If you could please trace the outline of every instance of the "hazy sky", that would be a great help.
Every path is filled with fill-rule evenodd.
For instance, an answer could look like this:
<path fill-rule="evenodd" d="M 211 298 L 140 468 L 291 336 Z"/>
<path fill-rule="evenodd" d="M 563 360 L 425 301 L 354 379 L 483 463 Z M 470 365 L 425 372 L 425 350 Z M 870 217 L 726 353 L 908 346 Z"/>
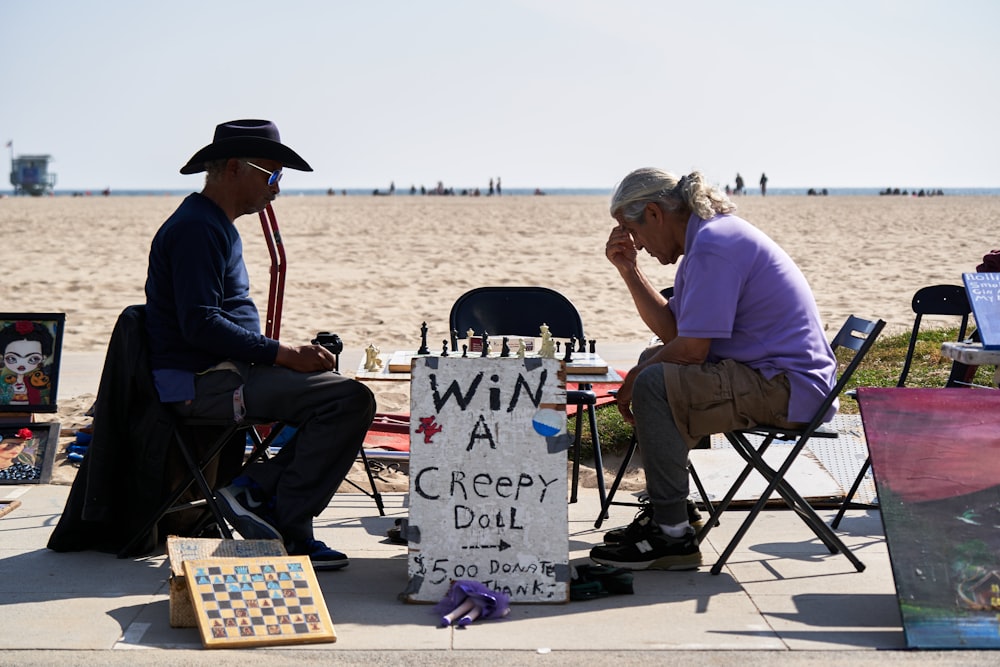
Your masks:
<path fill-rule="evenodd" d="M 177 169 L 210 139 L 217 122 L 257 116 L 277 121 L 283 140 L 313 164 L 315 173 L 287 173 L 285 188 L 420 186 L 486 187 L 489 177 L 502 176 L 505 187 L 611 187 L 633 168 L 653 165 L 679 173 L 699 168 L 716 184 L 732 183 L 737 171 L 754 187 L 764 170 L 772 187 L 1000 187 L 1000 3 L 996 0 L 758 0 L 667 0 L 371 1 L 305 0 L 46 0 L 0 0 L 0 57 L 4 65 L 0 101 L 0 145 L 12 139 L 14 154 L 52 154 L 58 189 L 201 188 L 201 176 L 181 176 Z"/>

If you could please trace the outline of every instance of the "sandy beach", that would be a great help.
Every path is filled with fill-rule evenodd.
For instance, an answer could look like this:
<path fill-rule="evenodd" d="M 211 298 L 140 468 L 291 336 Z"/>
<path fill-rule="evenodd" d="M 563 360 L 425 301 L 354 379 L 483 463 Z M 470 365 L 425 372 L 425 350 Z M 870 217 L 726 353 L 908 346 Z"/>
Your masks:
<path fill-rule="evenodd" d="M 281 329 L 282 340 L 308 342 L 320 329 L 339 333 L 348 348 L 403 349 L 420 343 L 420 323 L 427 322 L 431 344 L 446 337 L 450 304 L 467 289 L 486 284 L 540 284 L 562 291 L 578 306 L 590 338 L 610 342 L 631 342 L 648 336 L 612 266 L 602 254 L 611 225 L 605 197 L 436 197 L 399 195 L 392 197 L 280 196 L 274 207 L 287 256 L 286 287 Z M 825 324 L 834 329 L 849 313 L 886 319 L 891 330 L 907 329 L 911 322 L 910 297 L 917 288 L 933 283 L 960 283 L 962 271 L 972 271 L 989 249 L 1000 246 L 995 220 L 1000 219 L 1000 197 L 737 197 L 738 212 L 778 241 L 799 264 L 813 287 Z M 16 198 L 0 199 L 0 233 L 6 241 L 10 271 L 19 280 L 5 279 L 0 287 L 4 311 L 66 312 L 65 351 L 103 351 L 117 315 L 126 305 L 142 302 L 148 247 L 155 230 L 180 202 L 179 196 Z M 258 306 L 266 305 L 270 262 L 257 215 L 238 219 Z M 653 281 L 666 286 L 672 282 L 674 266 L 660 266 L 644 255 L 642 264 Z"/>
<path fill-rule="evenodd" d="M 282 196 L 273 204 L 288 260 L 281 337 L 288 342 L 309 342 L 319 330 L 339 333 L 347 348 L 360 350 L 372 343 L 384 352 L 419 347 L 421 322 L 427 322 L 429 347 L 436 350 L 447 335 L 447 316 L 455 299 L 470 288 L 492 284 L 539 284 L 565 293 L 579 308 L 589 337 L 601 343 L 634 343 L 649 338 L 616 272 L 602 253 L 611 226 L 605 196 L 443 197 L 397 195 L 392 197 Z M 912 322 L 911 296 L 921 286 L 939 283 L 961 284 L 961 272 L 972 271 L 987 251 L 1000 246 L 996 224 L 1000 216 L 1000 197 L 767 197 L 737 197 L 738 212 L 778 241 L 798 263 L 810 282 L 831 335 L 848 314 L 886 319 L 889 331 L 907 331 Z M 0 201 L 0 232 L 7 246 L 9 278 L 0 284 L 3 312 L 66 312 L 65 351 L 103 353 L 119 311 L 128 305 L 142 302 L 148 247 L 155 230 L 180 202 L 181 196 L 7 198 Z M 257 305 L 266 309 L 270 261 L 257 215 L 238 219 Z M 60 395 L 60 420 L 70 436 L 93 397 Z M 408 411 L 406 391 L 396 386 L 378 387 L 380 411 Z M 667 287 L 675 272 L 645 255 L 640 260 L 652 281 Z"/>

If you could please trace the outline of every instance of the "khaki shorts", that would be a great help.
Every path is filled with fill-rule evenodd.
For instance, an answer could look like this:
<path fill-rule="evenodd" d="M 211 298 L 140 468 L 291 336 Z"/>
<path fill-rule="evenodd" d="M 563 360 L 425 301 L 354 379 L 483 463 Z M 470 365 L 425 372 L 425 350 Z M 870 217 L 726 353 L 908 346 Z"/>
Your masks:
<path fill-rule="evenodd" d="M 784 427 L 798 427 L 803 424 L 787 422 L 787 411 L 790 394 L 789 382 L 783 373 L 768 380 L 760 372 L 733 360 L 724 360 L 720 362 L 694 365 L 663 364 L 665 382 L 669 403 L 676 425 L 690 447 L 694 447 L 703 436 L 761 425 Z"/>

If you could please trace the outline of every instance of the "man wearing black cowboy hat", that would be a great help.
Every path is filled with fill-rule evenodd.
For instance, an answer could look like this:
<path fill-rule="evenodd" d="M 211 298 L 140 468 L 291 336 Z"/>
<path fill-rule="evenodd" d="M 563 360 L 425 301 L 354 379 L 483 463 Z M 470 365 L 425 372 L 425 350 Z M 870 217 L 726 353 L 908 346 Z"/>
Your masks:
<path fill-rule="evenodd" d="M 283 167 L 310 172 L 312 168 L 296 152 L 282 144 L 275 124 L 262 120 L 239 120 L 217 125 L 213 142 L 197 152 L 180 171 L 184 174 L 207 172 L 203 191 L 189 195 L 161 227 L 152 241 L 146 286 L 146 312 L 154 378 L 160 398 L 184 416 L 273 420 L 294 424 L 296 433 L 275 457 L 255 465 L 218 493 L 221 507 L 243 538 L 282 539 L 290 555 L 309 555 L 316 569 L 338 569 L 347 565 L 347 556 L 314 539 L 312 521 L 326 506 L 354 462 L 375 412 L 375 398 L 366 386 L 333 372 L 335 357 L 321 345 L 295 346 L 262 336 L 258 312 L 249 294 L 249 282 L 235 221 L 239 216 L 260 212 L 277 196 Z"/>

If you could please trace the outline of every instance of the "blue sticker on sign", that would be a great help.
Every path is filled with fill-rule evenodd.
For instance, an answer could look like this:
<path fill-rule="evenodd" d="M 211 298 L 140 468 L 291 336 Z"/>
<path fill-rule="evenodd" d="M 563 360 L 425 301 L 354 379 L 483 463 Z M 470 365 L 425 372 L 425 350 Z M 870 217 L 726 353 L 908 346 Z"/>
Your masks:
<path fill-rule="evenodd" d="M 552 437 L 564 431 L 565 417 L 564 412 L 546 408 L 540 410 L 534 415 L 532 423 L 535 431 L 545 437 Z"/>

